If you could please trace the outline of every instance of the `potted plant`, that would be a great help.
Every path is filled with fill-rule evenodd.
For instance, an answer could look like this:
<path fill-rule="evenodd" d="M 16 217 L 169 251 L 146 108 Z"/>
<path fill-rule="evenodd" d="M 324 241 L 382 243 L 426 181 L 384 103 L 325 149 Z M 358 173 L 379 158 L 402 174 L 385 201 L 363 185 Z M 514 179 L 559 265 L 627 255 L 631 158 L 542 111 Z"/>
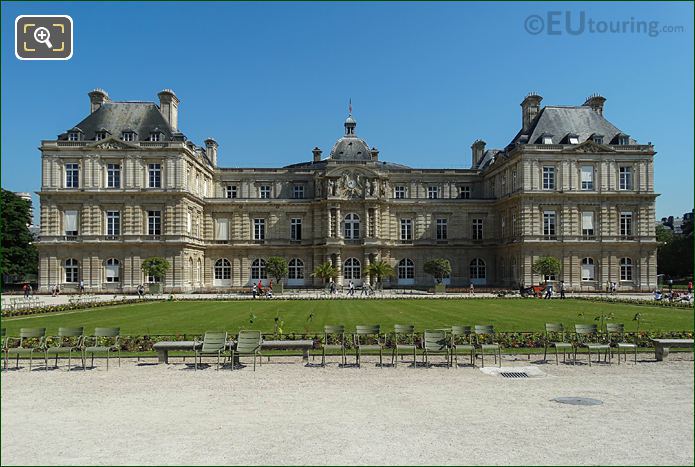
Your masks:
<path fill-rule="evenodd" d="M 277 256 L 270 256 L 266 262 L 266 270 L 268 275 L 276 280 L 276 285 L 274 289 L 274 293 L 282 294 L 284 290 L 283 280 L 288 274 L 288 263 L 284 258 Z"/>
<path fill-rule="evenodd" d="M 391 277 L 395 276 L 395 272 L 393 267 L 385 261 L 381 260 L 375 260 L 369 264 L 366 270 L 372 280 L 375 279 L 376 281 L 375 286 L 377 290 L 383 289 L 383 284 L 382 279 L 387 277 Z"/>
<path fill-rule="evenodd" d="M 424 272 L 434 277 L 435 281 L 435 294 L 441 294 L 445 293 L 445 285 L 443 282 L 444 277 L 450 276 L 451 270 L 451 265 L 449 259 L 437 258 L 425 262 L 423 266 Z"/>
<path fill-rule="evenodd" d="M 312 276 L 323 280 L 325 285 L 331 279 L 336 279 L 338 275 L 338 270 L 330 261 L 326 261 L 325 263 L 319 264 L 311 275 Z"/>
<path fill-rule="evenodd" d="M 535 261 L 532 266 L 532 272 L 539 274 L 544 277 L 556 275 L 560 273 L 561 269 L 561 265 L 560 261 L 556 258 L 551 256 L 544 256 Z M 546 278 L 545 282 L 547 289 L 548 281 Z"/>
<path fill-rule="evenodd" d="M 154 294 L 162 294 L 162 284 L 161 282 L 170 267 L 170 263 L 165 258 L 159 257 L 151 257 L 144 260 L 141 265 L 141 269 L 145 275 L 154 277 L 156 281 L 153 283 L 148 284 L 149 293 Z"/>

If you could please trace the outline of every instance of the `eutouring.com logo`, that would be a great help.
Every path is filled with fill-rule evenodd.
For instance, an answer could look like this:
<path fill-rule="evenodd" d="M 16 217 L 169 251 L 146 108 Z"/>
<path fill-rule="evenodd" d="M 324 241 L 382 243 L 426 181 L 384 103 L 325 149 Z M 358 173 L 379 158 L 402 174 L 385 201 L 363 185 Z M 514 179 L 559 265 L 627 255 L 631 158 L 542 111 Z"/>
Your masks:
<path fill-rule="evenodd" d="M 585 11 L 574 12 L 570 11 L 549 11 L 544 14 L 534 14 L 527 17 L 524 22 L 524 28 L 529 34 L 536 35 L 544 33 L 548 35 L 557 35 L 608 34 L 644 34 L 650 37 L 655 37 L 663 33 L 681 33 L 685 31 L 684 26 L 663 25 L 658 21 L 637 20 L 633 17 L 622 20 L 598 20 L 587 16 Z"/>

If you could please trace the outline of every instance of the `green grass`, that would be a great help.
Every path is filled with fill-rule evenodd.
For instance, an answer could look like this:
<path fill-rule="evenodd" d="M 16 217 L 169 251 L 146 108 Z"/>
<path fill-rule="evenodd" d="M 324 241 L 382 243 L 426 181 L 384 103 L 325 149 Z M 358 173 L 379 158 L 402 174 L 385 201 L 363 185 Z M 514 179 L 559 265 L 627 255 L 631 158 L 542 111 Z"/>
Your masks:
<path fill-rule="evenodd" d="M 562 322 L 569 329 L 576 323 L 593 323 L 595 317 L 603 313 L 614 313 L 614 319 L 610 322 L 624 323 L 628 332 L 636 330 L 635 313 L 641 313 L 640 330 L 693 331 L 694 322 L 692 309 L 656 307 L 618 303 L 602 303 L 579 300 L 463 299 L 459 300 L 379 300 L 211 301 L 153 302 L 2 319 L 2 326 L 7 328 L 9 335 L 17 335 L 20 327 L 46 327 L 49 334 L 55 333 L 60 326 L 84 326 L 87 334 L 97 326 L 120 327 L 123 335 L 195 333 L 221 329 L 234 333 L 241 329 L 258 329 L 267 333 L 273 332 L 274 320 L 277 314 L 284 322 L 283 333 L 321 332 L 324 324 L 344 324 L 347 330 L 352 330 L 356 324 L 381 324 L 384 331 L 390 331 L 394 324 L 414 324 L 417 330 L 445 327 L 453 325 L 493 324 L 498 331 L 542 331 L 546 322 Z M 251 315 L 256 317 L 250 322 Z"/>

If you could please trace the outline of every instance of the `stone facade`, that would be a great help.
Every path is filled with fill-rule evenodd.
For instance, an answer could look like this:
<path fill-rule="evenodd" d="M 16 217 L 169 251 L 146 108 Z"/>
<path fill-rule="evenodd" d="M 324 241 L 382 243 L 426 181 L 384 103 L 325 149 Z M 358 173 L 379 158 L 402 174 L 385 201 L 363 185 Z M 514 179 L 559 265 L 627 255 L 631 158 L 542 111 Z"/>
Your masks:
<path fill-rule="evenodd" d="M 68 291 L 83 279 L 87 290 L 129 292 L 148 280 L 139 269 L 143 258 L 162 255 L 172 264 L 164 282 L 165 291 L 207 291 L 244 286 L 262 280 L 268 282 L 262 262 L 269 256 L 284 256 L 291 264 L 286 287 L 317 287 L 322 283 L 310 275 L 317 265 L 330 260 L 340 269 L 339 283 L 369 281 L 364 269 L 375 259 L 387 260 L 399 274 L 385 283 L 391 287 L 430 287 L 434 280 L 423 272 L 424 261 L 438 257 L 451 260 L 450 286 L 466 288 L 469 284 L 514 287 L 543 280 L 530 269 L 539 256 L 553 255 L 564 264 L 560 278 L 573 290 L 602 290 L 610 280 L 619 283 L 619 290 L 651 290 L 656 284 L 655 202 L 652 145 L 639 145 L 603 118 L 603 97 L 593 95 L 581 107 L 540 107 L 541 96 L 530 94 L 522 104 L 522 129 L 504 150 L 485 149 L 484 141 L 474 142 L 470 169 L 417 169 L 379 160 L 379 153 L 356 135 L 356 122 L 350 115 L 345 122 L 345 132 L 325 159 L 316 147 L 311 161 L 280 168 L 218 168 L 218 144 L 210 138 L 199 148 L 178 131 L 178 99 L 170 89 L 159 93 L 160 103 L 112 102 L 102 89 L 90 92 L 90 115 L 58 138 L 41 142 L 42 164 L 40 262 L 39 288 L 44 292 L 58 282 Z"/>

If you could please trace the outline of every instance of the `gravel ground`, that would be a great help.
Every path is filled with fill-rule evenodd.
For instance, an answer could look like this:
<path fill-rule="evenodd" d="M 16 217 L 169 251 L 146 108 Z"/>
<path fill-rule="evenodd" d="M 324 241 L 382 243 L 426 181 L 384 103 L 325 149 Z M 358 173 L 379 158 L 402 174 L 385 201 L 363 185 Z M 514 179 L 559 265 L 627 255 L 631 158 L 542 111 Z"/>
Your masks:
<path fill-rule="evenodd" d="M 505 356 L 503 366 L 533 366 L 544 375 L 526 379 L 509 379 L 485 374 L 476 368 L 412 368 L 404 363 L 396 368 L 377 368 L 372 358 L 361 368 L 305 367 L 299 358 L 278 358 L 254 371 L 249 366 L 238 371 L 216 370 L 214 366 L 196 372 L 179 360 L 167 366 L 127 360 L 107 372 L 101 361 L 96 369 L 80 371 L 22 369 L 1 372 L 1 465 L 99 464 L 103 465 L 212 464 L 409 464 L 693 465 L 693 354 L 670 355 L 668 361 L 656 363 L 649 356 L 636 364 L 559 366 Z M 564 395 L 602 399 L 602 406 L 575 406 L 559 404 L 550 400 Z"/>

